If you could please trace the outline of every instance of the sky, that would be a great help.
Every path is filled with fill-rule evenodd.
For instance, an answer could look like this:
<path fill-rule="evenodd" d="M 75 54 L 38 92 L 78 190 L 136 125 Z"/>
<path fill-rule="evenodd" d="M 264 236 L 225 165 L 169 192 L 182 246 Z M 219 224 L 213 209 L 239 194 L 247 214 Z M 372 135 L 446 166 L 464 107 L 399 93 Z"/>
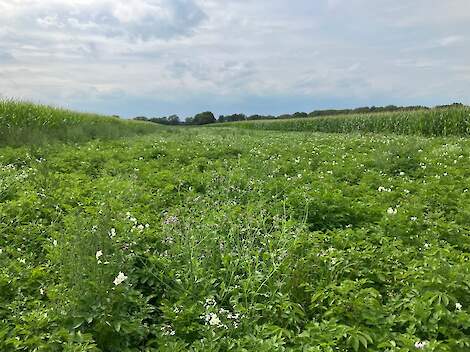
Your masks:
<path fill-rule="evenodd" d="M 124 117 L 143 116 L 151 117 L 177 114 L 183 118 L 208 109 L 217 115 L 234 113 L 259 114 L 278 114 L 329 108 L 339 108 L 377 105 L 435 105 L 456 102 L 470 104 L 470 0 L 162 0 L 0 0 L 0 97 L 22 99 L 84 111 L 119 115 Z"/>

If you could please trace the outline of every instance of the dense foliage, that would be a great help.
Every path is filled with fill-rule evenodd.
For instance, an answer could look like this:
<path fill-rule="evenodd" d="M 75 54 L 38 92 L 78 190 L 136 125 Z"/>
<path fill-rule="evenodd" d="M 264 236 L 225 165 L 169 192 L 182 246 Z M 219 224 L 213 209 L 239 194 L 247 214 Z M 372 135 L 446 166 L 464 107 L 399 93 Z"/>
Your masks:
<path fill-rule="evenodd" d="M 465 139 L 280 132 L 205 128 L 194 129 L 168 128 L 149 136 L 71 144 L 0 149 L 0 351 L 416 351 L 470 351 L 470 205 L 470 141 Z"/>
<path fill-rule="evenodd" d="M 440 108 L 412 111 L 406 111 L 366 114 L 345 115 L 309 118 L 287 119 L 259 121 L 246 121 L 238 122 L 233 126 L 252 129 L 288 131 L 309 131 L 333 133 L 350 133 L 354 132 L 367 133 L 389 133 L 411 135 L 436 136 L 470 136 L 470 107 L 459 107 Z M 217 126 L 226 126 L 224 123 Z"/>
<path fill-rule="evenodd" d="M 118 137 L 145 134 L 157 131 L 158 127 L 148 123 L 121 120 L 117 117 L 108 117 L 95 114 L 79 113 L 67 110 L 24 102 L 5 100 L 0 100 L 0 146 L 11 145 L 37 144 L 54 141 L 71 142 L 81 142 L 93 139 L 113 139 Z"/>

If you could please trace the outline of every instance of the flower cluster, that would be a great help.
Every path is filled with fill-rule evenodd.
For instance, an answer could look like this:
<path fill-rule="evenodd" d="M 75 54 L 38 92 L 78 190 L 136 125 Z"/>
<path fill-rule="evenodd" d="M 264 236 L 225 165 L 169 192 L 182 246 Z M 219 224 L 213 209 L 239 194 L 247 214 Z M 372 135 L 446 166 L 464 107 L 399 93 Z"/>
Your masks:
<path fill-rule="evenodd" d="M 164 224 L 166 225 L 170 225 L 178 223 L 179 221 L 178 217 L 173 215 L 174 216 L 169 216 L 164 220 Z"/>
<path fill-rule="evenodd" d="M 234 313 L 229 310 L 222 308 L 217 308 L 217 301 L 212 297 L 210 297 L 205 300 L 204 307 L 207 312 L 199 317 L 204 321 L 207 326 L 229 329 L 229 327 L 237 328 L 239 326 L 240 320 L 243 317 L 238 313 Z"/>
<path fill-rule="evenodd" d="M 147 222 L 144 226 L 144 224 L 139 224 L 136 218 L 131 215 L 130 212 L 126 212 L 127 220 L 128 220 L 133 223 L 133 227 L 131 228 L 131 232 L 133 232 L 136 230 L 140 232 L 141 232 L 145 229 L 149 228 L 150 225 Z"/>
<path fill-rule="evenodd" d="M 174 336 L 176 332 L 170 324 L 163 324 L 160 328 L 161 331 L 163 335 L 168 336 Z"/>
<path fill-rule="evenodd" d="M 424 349 L 428 343 L 427 341 L 417 341 L 414 346 L 416 347 L 414 348 L 420 349 Z"/>
<path fill-rule="evenodd" d="M 123 272 L 119 272 L 119 273 L 116 277 L 113 282 L 115 286 L 117 286 L 123 282 L 128 278 Z"/>

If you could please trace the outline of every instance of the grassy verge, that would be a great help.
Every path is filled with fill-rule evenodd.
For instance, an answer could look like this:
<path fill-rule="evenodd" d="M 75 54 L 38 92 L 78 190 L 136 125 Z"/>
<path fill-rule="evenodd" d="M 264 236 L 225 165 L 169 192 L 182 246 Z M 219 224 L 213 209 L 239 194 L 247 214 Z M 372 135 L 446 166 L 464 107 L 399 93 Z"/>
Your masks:
<path fill-rule="evenodd" d="M 247 121 L 231 123 L 224 123 L 216 126 L 228 126 L 252 129 L 267 130 L 290 131 L 307 131 L 337 133 L 349 133 L 353 132 L 364 133 L 388 133 L 408 135 L 437 136 L 470 136 L 470 108 L 464 107 L 462 108 L 456 108 L 410 111 L 332 116 L 328 117 L 275 120 L 269 120 Z"/>
<path fill-rule="evenodd" d="M 24 102 L 2 100 L 0 104 L 0 146 L 9 145 L 13 146 L 48 143 L 57 141 L 64 142 L 82 142 L 95 139 L 112 139 L 120 137 L 151 133 L 156 131 L 160 128 L 154 124 L 135 121 L 127 121 L 114 117 L 103 116 L 95 114 L 79 113 L 67 110 Z"/>

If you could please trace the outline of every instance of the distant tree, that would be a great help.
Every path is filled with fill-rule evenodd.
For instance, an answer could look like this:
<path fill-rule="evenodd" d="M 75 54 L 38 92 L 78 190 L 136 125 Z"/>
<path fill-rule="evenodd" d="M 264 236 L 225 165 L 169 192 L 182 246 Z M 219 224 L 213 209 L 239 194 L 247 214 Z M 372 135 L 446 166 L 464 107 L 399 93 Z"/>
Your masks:
<path fill-rule="evenodd" d="M 465 106 L 461 103 L 456 103 L 455 101 L 454 103 L 446 105 L 441 105 L 435 106 L 435 108 L 440 109 L 450 108 L 452 107 L 454 108 L 461 107 Z"/>
<path fill-rule="evenodd" d="M 172 115 L 167 118 L 168 124 L 172 125 L 176 125 L 180 124 L 180 121 L 179 116 L 174 114 L 175 115 Z"/>
<path fill-rule="evenodd" d="M 276 116 L 268 115 L 264 115 L 254 114 L 256 115 L 251 115 L 247 117 L 247 120 L 263 120 L 274 119 L 275 117 Z"/>
<path fill-rule="evenodd" d="M 138 116 L 133 118 L 135 119 L 133 120 L 144 121 L 148 121 L 148 118 L 144 116 Z"/>
<path fill-rule="evenodd" d="M 165 117 L 152 117 L 154 118 L 150 118 L 149 121 L 154 123 L 163 124 L 168 124 L 167 118 Z"/>
<path fill-rule="evenodd" d="M 308 117 L 308 114 L 304 112 L 297 112 L 293 114 L 292 117 L 297 118 L 303 118 Z"/>
<path fill-rule="evenodd" d="M 247 120 L 247 116 L 244 114 L 240 113 L 240 114 L 225 115 L 220 115 L 218 121 L 219 122 L 227 122 L 242 121 Z"/>
<path fill-rule="evenodd" d="M 213 113 L 209 111 L 207 111 L 195 115 L 193 118 L 192 123 L 198 125 L 208 124 L 216 122 L 216 119 Z"/>

